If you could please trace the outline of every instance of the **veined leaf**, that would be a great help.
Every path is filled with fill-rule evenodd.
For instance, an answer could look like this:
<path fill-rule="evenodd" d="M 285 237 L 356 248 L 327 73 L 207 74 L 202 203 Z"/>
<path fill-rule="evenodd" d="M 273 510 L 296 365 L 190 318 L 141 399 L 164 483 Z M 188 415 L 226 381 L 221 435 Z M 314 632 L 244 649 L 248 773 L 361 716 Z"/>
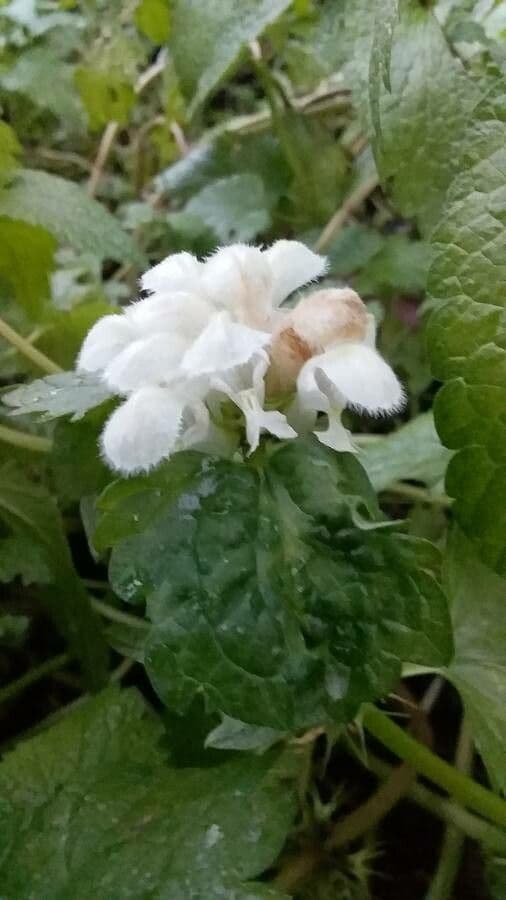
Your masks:
<path fill-rule="evenodd" d="M 195 0 L 175 0 L 172 10 L 172 29 L 170 37 L 170 45 L 184 92 L 191 100 L 191 112 L 203 103 L 210 93 L 228 73 L 243 47 L 252 41 L 290 5 L 290 0 L 209 0 L 204 4 Z"/>
<path fill-rule="evenodd" d="M 449 461 L 452 455 L 441 443 L 436 432 L 432 413 L 423 413 L 390 434 L 368 444 L 360 449 L 359 458 L 367 473 L 374 488 L 378 491 L 384 490 L 396 480 L 412 480 L 424 482 L 431 487 L 442 481 Z"/>
<path fill-rule="evenodd" d="M 504 613 L 506 596 L 504 580 L 481 562 L 472 544 L 460 533 L 456 531 L 451 538 L 445 566 L 454 629 L 455 655 L 447 673 L 461 694 L 470 723 L 474 739 L 488 770 L 492 783 L 501 791 L 506 791 L 506 618 Z"/>
<path fill-rule="evenodd" d="M 143 258 L 117 220 L 99 203 L 87 195 L 79 185 L 46 172 L 26 169 L 17 171 L 11 184 L 0 193 L 0 215 L 46 228 L 63 245 L 70 245 L 80 252 L 93 254 L 101 259 L 108 258 L 121 261 L 127 260 L 142 264 Z"/>
<path fill-rule="evenodd" d="M 212 231 L 218 243 L 230 243 L 236 241 L 245 242 L 253 240 L 259 233 L 266 230 L 270 223 L 270 219 L 265 192 L 261 178 L 256 174 L 245 173 L 230 176 L 211 183 L 191 198 L 182 212 L 172 213 L 169 217 L 169 222 L 176 225 L 181 217 L 191 215 Z"/>
<path fill-rule="evenodd" d="M 41 591 L 56 626 L 62 631 L 82 665 L 89 685 L 96 688 L 105 683 L 107 652 L 98 617 L 90 606 L 89 599 L 75 571 L 59 513 L 53 499 L 46 489 L 29 481 L 23 473 L 9 462 L 0 467 L 0 516 L 17 539 L 27 538 L 29 544 L 37 544 L 40 549 L 40 564 L 44 563 L 51 583 Z M 21 540 L 17 540 L 17 547 L 21 550 Z"/>
<path fill-rule="evenodd" d="M 70 371 L 47 376 L 17 388 L 2 397 L 2 401 L 13 410 L 11 415 L 24 415 L 30 413 L 42 413 L 45 419 L 57 418 L 66 415 L 72 415 L 72 421 L 78 420 L 89 410 L 100 405 L 112 396 L 105 384 L 93 374 Z"/>
<path fill-rule="evenodd" d="M 202 458 L 199 467 L 188 480 L 188 473 L 198 455 L 181 454 L 175 479 L 170 478 L 171 462 L 150 476 L 107 489 L 107 524 L 99 525 L 100 543 L 114 543 L 110 569 L 112 587 L 128 602 L 145 602 L 152 627 L 146 649 L 146 667 L 161 697 L 174 708 L 184 710 L 200 691 L 214 708 L 246 723 L 287 731 L 332 719 L 349 720 L 363 701 L 381 696 L 395 683 L 403 660 L 439 665 L 452 653 L 445 599 L 433 576 L 438 556 L 430 545 L 386 530 L 365 473 L 352 455 L 332 453 L 314 441 L 297 441 L 275 449 L 264 468 Z"/>
<path fill-rule="evenodd" d="M 261 757 L 243 757 L 209 769 L 169 767 L 161 746 L 162 726 L 135 691 L 108 689 L 66 716 L 58 725 L 23 743 L 0 764 L 0 808 L 3 824 L 0 839 L 0 881 L 5 897 L 56 897 L 66 900 L 94 900 L 99 897 L 183 900 L 220 897 L 241 900 L 281 899 L 281 895 L 267 885 L 251 883 L 275 862 L 293 821 L 296 807 L 294 779 L 298 766 L 296 756 L 271 752 Z"/>

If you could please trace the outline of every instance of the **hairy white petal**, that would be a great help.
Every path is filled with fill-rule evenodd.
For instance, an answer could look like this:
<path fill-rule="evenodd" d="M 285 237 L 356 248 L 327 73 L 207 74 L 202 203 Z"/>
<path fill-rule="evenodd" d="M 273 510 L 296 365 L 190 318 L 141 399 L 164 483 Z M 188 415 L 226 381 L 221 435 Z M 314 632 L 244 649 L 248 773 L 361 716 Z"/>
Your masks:
<path fill-rule="evenodd" d="M 319 369 L 341 397 L 343 397 L 346 405 L 374 414 L 389 413 L 401 408 L 405 401 L 403 388 L 391 368 L 375 350 L 363 343 L 343 343 L 321 355 L 313 358 L 310 362 L 316 374 L 316 380 L 321 384 L 317 374 Z"/>
<path fill-rule="evenodd" d="M 202 268 L 202 264 L 191 254 L 187 252 L 170 255 L 146 272 L 140 279 L 142 289 L 152 292 L 176 290 L 180 289 L 191 290 L 197 287 Z"/>
<path fill-rule="evenodd" d="M 102 447 L 105 458 L 112 467 L 125 474 L 149 470 L 174 450 L 180 432 L 184 403 L 180 396 L 172 393 L 170 389 L 157 387 L 147 387 L 134 392 L 109 418 L 102 435 Z"/>
<path fill-rule="evenodd" d="M 142 336 L 155 334 L 161 331 L 173 331 L 182 336 L 192 339 L 196 338 L 206 326 L 214 313 L 214 309 L 207 301 L 197 295 L 182 291 L 177 291 L 172 293 L 158 293 L 145 299 L 132 304 L 125 309 L 125 315 Z"/>
<path fill-rule="evenodd" d="M 323 275 L 328 267 L 326 258 L 314 253 L 305 245 L 297 241 L 279 240 L 263 253 L 271 268 L 273 280 L 272 298 L 274 306 L 278 306 L 285 298 L 295 290 Z"/>
<path fill-rule="evenodd" d="M 242 365 L 247 362 L 267 345 L 270 340 L 270 335 L 233 322 L 226 313 L 219 313 L 213 318 L 205 330 L 186 353 L 182 361 L 182 369 L 187 375 L 195 377 L 223 372 L 231 368 Z"/>
<path fill-rule="evenodd" d="M 165 383 L 175 376 L 183 356 L 190 343 L 179 336 L 166 332 L 131 343 L 127 348 L 114 358 L 104 371 L 104 379 L 109 387 L 113 390 L 125 394 L 145 386 Z"/>
<path fill-rule="evenodd" d="M 342 410 L 338 408 L 328 412 L 328 428 L 322 431 L 317 430 L 314 432 L 320 442 L 334 450 L 341 452 L 355 452 L 356 449 L 352 441 L 351 434 L 343 425 L 341 421 Z"/>
<path fill-rule="evenodd" d="M 236 321 L 257 328 L 266 327 L 272 311 L 271 294 L 271 270 L 262 251 L 258 248 L 242 244 L 237 244 L 221 248 L 205 262 L 202 283 L 205 293 L 217 308 L 228 310 Z"/>
<path fill-rule="evenodd" d="M 297 435 L 293 428 L 289 425 L 284 415 L 278 411 L 264 410 L 254 389 L 250 389 L 238 393 L 232 398 L 237 406 L 241 409 L 245 417 L 247 441 L 250 447 L 250 452 L 254 451 L 258 446 L 261 432 L 266 431 L 279 438 L 295 438 Z"/>
<path fill-rule="evenodd" d="M 103 317 L 96 322 L 88 333 L 83 343 L 77 362 L 77 368 L 82 371 L 93 372 L 103 370 L 112 359 L 129 345 L 137 336 L 135 329 L 121 314 L 114 314 Z"/>

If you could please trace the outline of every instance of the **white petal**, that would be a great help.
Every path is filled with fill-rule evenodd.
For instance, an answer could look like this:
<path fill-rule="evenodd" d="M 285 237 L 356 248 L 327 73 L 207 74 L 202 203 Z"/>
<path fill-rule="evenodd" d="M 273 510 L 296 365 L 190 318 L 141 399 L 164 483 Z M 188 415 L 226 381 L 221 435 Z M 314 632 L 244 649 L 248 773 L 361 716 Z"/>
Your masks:
<path fill-rule="evenodd" d="M 228 369 L 242 365 L 247 362 L 264 347 L 268 344 L 271 338 L 270 334 L 252 329 L 243 325 L 232 322 L 226 312 L 216 315 L 185 355 L 182 362 L 182 370 L 193 377 L 224 372 Z"/>
<path fill-rule="evenodd" d="M 77 369 L 92 372 L 103 370 L 110 361 L 137 337 L 135 330 L 122 314 L 104 316 L 96 322 L 88 333 L 83 343 L 77 362 Z"/>
<path fill-rule="evenodd" d="M 363 343 L 343 343 L 310 361 L 316 373 L 316 379 L 321 387 L 322 383 L 318 376 L 318 369 L 323 374 L 347 405 L 374 414 L 394 412 L 402 407 L 405 401 L 404 390 L 390 367 L 375 350 Z"/>
<path fill-rule="evenodd" d="M 343 425 L 341 421 L 342 410 L 338 409 L 328 412 L 328 426 L 326 430 L 322 431 L 317 430 L 314 432 L 321 443 L 337 451 L 344 452 L 356 452 L 356 448 L 351 439 L 351 434 Z"/>
<path fill-rule="evenodd" d="M 142 289 L 154 292 L 183 289 L 192 290 L 198 282 L 203 265 L 191 254 L 187 252 L 182 252 L 170 255 L 146 272 L 140 279 Z"/>
<path fill-rule="evenodd" d="M 246 426 L 246 437 L 252 453 L 258 446 L 261 432 L 266 431 L 281 439 L 285 438 L 289 439 L 297 437 L 296 432 L 288 423 L 284 415 L 276 410 L 263 410 L 255 391 L 251 390 L 241 392 L 233 397 L 234 401 L 244 414 Z"/>
<path fill-rule="evenodd" d="M 241 244 L 223 247 L 205 262 L 202 283 L 205 293 L 217 308 L 228 310 L 236 321 L 258 328 L 266 327 L 272 311 L 271 294 L 271 271 L 264 254 L 259 248 Z"/>
<path fill-rule="evenodd" d="M 213 314 L 214 310 L 210 303 L 197 295 L 182 291 L 161 292 L 132 304 L 125 309 L 125 315 L 141 335 L 155 334 L 161 331 L 173 331 L 182 336 L 194 339 L 205 328 Z"/>
<path fill-rule="evenodd" d="M 288 295 L 305 284 L 318 278 L 323 275 L 327 267 L 327 262 L 326 258 L 314 253 L 303 243 L 296 241 L 281 240 L 276 242 L 264 252 L 264 256 L 270 265 L 273 279 L 273 290 L 272 294 L 274 306 L 278 306 Z"/>
<path fill-rule="evenodd" d="M 104 379 L 109 387 L 116 392 L 126 394 L 139 388 L 150 385 L 159 385 L 165 383 L 174 377 L 189 343 L 179 336 L 168 333 L 162 333 L 155 336 L 133 342 L 115 358 L 106 368 L 104 372 Z"/>
<path fill-rule="evenodd" d="M 170 454 L 174 449 L 179 435 L 184 405 L 179 397 L 166 388 L 151 387 L 138 390 L 111 415 L 102 434 L 102 447 L 105 458 L 113 468 L 127 474 L 148 470 Z"/>

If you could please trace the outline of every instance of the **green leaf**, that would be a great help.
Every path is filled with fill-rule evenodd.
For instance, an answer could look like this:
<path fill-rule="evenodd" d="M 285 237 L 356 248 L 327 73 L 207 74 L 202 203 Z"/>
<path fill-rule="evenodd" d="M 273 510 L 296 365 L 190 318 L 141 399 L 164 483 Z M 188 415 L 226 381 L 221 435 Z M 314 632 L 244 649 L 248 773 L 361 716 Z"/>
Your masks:
<path fill-rule="evenodd" d="M 194 0 L 175 0 L 172 9 L 173 18 L 170 45 L 184 92 L 191 100 L 190 113 L 202 104 L 209 94 L 228 74 L 243 47 L 260 36 L 266 26 L 275 21 L 290 4 L 290 0 L 209 0 L 204 4 Z"/>
<path fill-rule="evenodd" d="M 224 716 L 220 724 L 209 733 L 205 742 L 206 747 L 225 750 L 256 751 L 262 752 L 281 740 L 285 737 L 284 733 L 268 727 L 253 726 L 243 722 Z"/>
<path fill-rule="evenodd" d="M 506 404 L 506 283 L 504 262 L 506 255 L 506 150 L 506 116 L 504 110 L 504 84 L 499 84 L 497 92 L 478 108 L 463 145 L 461 173 L 453 184 L 443 220 L 433 236 L 435 256 L 429 277 L 429 287 L 433 311 L 428 328 L 428 343 L 434 375 L 446 383 L 435 401 L 435 422 L 445 446 L 457 451 L 448 468 L 446 490 L 455 499 L 454 512 L 461 528 L 475 544 L 483 562 L 502 574 L 506 574 L 506 424 L 504 416 Z"/>
<path fill-rule="evenodd" d="M 394 294 L 419 295 L 425 290 L 429 268 L 432 258 L 432 251 L 430 245 L 424 241 L 410 240 L 406 235 L 391 235 L 384 239 L 383 244 L 354 279 L 354 286 L 361 295 L 370 296 L 390 296 Z"/>
<path fill-rule="evenodd" d="M 101 380 L 92 374 L 71 371 L 47 376 L 17 388 L 9 393 L 2 396 L 2 401 L 8 406 L 13 408 L 11 415 L 23 415 L 31 413 L 43 413 L 46 420 L 72 414 L 72 421 L 78 420 L 89 410 L 100 405 L 111 397 L 110 391 Z"/>
<path fill-rule="evenodd" d="M 489 858 L 486 865 L 487 885 L 490 891 L 491 900 L 503 900 L 506 895 L 506 857 L 498 857 Z"/>
<path fill-rule="evenodd" d="M 9 218 L 0 217 L 0 278 L 12 287 L 16 300 L 30 317 L 36 319 L 40 317 L 49 294 L 49 275 L 54 266 L 54 254 L 56 243 L 52 235 L 42 228 Z"/>
<path fill-rule="evenodd" d="M 441 443 L 435 430 L 433 417 L 430 412 L 420 415 L 390 434 L 361 448 L 359 458 L 366 471 L 373 486 L 378 491 L 384 490 L 395 481 L 406 480 L 420 481 L 432 487 L 442 481 L 448 463 L 452 455 Z"/>
<path fill-rule="evenodd" d="M 168 0 L 140 0 L 135 12 L 135 21 L 139 30 L 155 44 L 162 44 L 167 41 L 170 33 L 170 29 L 171 19 Z"/>
<path fill-rule="evenodd" d="M 0 647 L 7 648 L 15 648 L 21 645 L 26 637 L 29 625 L 29 620 L 26 616 L 22 615 L 0 614 Z"/>
<path fill-rule="evenodd" d="M 142 256 L 114 217 L 99 203 L 87 195 L 80 186 L 70 181 L 45 172 L 26 169 L 17 172 L 14 181 L 0 195 L 0 215 L 46 228 L 64 246 L 70 245 L 80 252 L 93 254 L 101 259 L 108 258 L 121 261 L 131 261 L 142 264 Z"/>
<path fill-rule="evenodd" d="M 8 583 L 16 578 L 20 577 L 24 586 L 35 583 L 46 584 L 51 581 L 51 570 L 47 561 L 47 555 L 38 540 L 31 539 L 27 534 L 13 535 L 0 540 L 0 582 Z"/>
<path fill-rule="evenodd" d="M 116 121 L 121 124 L 126 124 L 131 110 L 135 102 L 135 93 L 133 85 L 126 79 L 120 71 L 101 70 L 95 67 L 86 67 L 82 66 L 75 70 L 74 77 L 75 83 L 89 118 L 89 125 L 91 130 L 97 130 L 104 127 L 111 121 Z"/>
<path fill-rule="evenodd" d="M 43 334 L 38 342 L 38 347 L 51 359 L 58 363 L 64 369 L 71 369 L 75 364 L 82 344 L 88 332 L 96 321 L 104 315 L 118 313 L 118 308 L 112 306 L 101 299 L 96 299 L 86 302 L 82 302 L 68 310 L 52 310 L 51 315 L 47 317 Z"/>
<path fill-rule="evenodd" d="M 18 57 L 14 65 L 0 76 L 0 86 L 7 92 L 14 92 L 24 94 L 37 106 L 52 113 L 63 121 L 67 128 L 80 129 L 84 120 L 83 111 L 73 83 L 73 70 L 71 66 L 62 61 L 54 51 L 44 46 L 32 46 Z M 55 79 L 55 71 L 59 73 Z"/>
<path fill-rule="evenodd" d="M 506 792 L 506 619 L 504 613 L 506 593 L 506 581 L 484 565 L 465 536 L 457 531 L 450 541 L 445 567 L 454 629 L 455 655 L 447 673 L 461 694 L 477 747 L 483 758 L 492 782 L 497 789 Z"/>
<path fill-rule="evenodd" d="M 152 626 L 146 653 L 146 667 L 160 696 L 173 708 L 183 710 L 201 690 L 212 707 L 237 720 L 282 731 L 309 726 L 333 718 L 349 720 L 363 701 L 384 695 L 398 679 L 402 660 L 441 665 L 452 651 L 445 599 L 432 574 L 437 565 L 437 555 L 430 545 L 387 531 L 365 473 L 351 454 L 335 454 L 313 441 L 300 441 L 279 447 L 270 455 L 266 469 L 200 457 L 200 468 L 188 477 L 198 455 L 181 454 L 173 481 L 170 462 L 149 477 L 107 489 L 107 526 L 99 524 L 100 543 L 114 543 L 109 572 L 113 589 L 129 602 L 145 601 Z"/>
<path fill-rule="evenodd" d="M 101 459 L 99 438 L 105 422 L 111 411 L 110 404 L 104 404 L 100 407 L 88 413 L 77 421 L 59 421 L 53 431 L 53 446 L 49 461 L 52 470 L 56 490 L 59 497 L 66 501 L 78 501 L 84 496 L 101 492 L 113 478 L 110 470 Z"/>
<path fill-rule="evenodd" d="M 57 897 L 63 900 L 94 900 L 99 897 L 180 900 L 219 897 L 241 900 L 282 897 L 267 885 L 250 883 L 275 863 L 290 828 L 296 809 L 294 778 L 297 766 L 296 757 L 271 752 L 261 757 L 240 758 L 214 768 L 170 768 L 159 744 L 163 728 L 135 691 L 107 690 L 66 716 L 58 725 L 23 743 L 4 759 L 0 767 L 0 806 L 3 825 L 0 840 L 0 879 L 5 897 Z"/>
<path fill-rule="evenodd" d="M 6 122 L 0 121 L 0 177 L 3 181 L 4 174 L 9 172 L 17 166 L 17 158 L 21 152 L 21 147 L 14 131 Z"/>
<path fill-rule="evenodd" d="M 106 679 L 106 645 L 102 635 L 99 619 L 90 606 L 89 599 L 75 571 L 59 513 L 53 499 L 45 488 L 28 480 L 24 474 L 11 463 L 6 463 L 0 469 L 0 517 L 18 540 L 18 549 L 24 537 L 30 544 L 37 543 L 40 549 L 41 558 L 50 574 L 50 585 L 41 592 L 56 624 L 69 642 L 72 649 L 81 662 L 89 685 L 96 688 L 102 685 Z"/>
<path fill-rule="evenodd" d="M 380 101 L 381 85 L 389 92 L 392 90 L 390 76 L 391 55 L 394 30 L 399 18 L 399 0 L 384 0 L 376 5 L 376 10 L 373 40 L 371 49 L 369 69 L 369 98 L 371 109 L 371 117 L 377 133 L 381 135 Z"/>
<path fill-rule="evenodd" d="M 177 225 L 179 217 L 190 215 L 213 231 L 218 242 L 229 243 L 236 241 L 246 242 L 252 240 L 269 226 L 270 220 L 265 193 L 262 181 L 256 174 L 237 174 L 214 182 L 205 187 L 186 204 L 183 212 L 173 213 L 169 216 L 169 223 Z"/>
<path fill-rule="evenodd" d="M 378 107 L 372 123 L 376 125 L 373 141 L 380 176 L 390 187 L 395 201 L 404 215 L 416 217 L 424 230 L 428 231 L 438 220 L 448 186 L 457 170 L 459 149 L 469 118 L 469 114 L 477 99 L 477 90 L 466 74 L 461 63 L 452 53 L 432 12 L 417 2 L 402 4 L 400 21 L 394 32 L 390 62 L 390 93 L 385 89 L 382 72 L 371 66 L 370 77 L 375 77 L 375 87 L 371 88 Z M 381 133 L 377 131 L 378 116 L 381 120 Z"/>

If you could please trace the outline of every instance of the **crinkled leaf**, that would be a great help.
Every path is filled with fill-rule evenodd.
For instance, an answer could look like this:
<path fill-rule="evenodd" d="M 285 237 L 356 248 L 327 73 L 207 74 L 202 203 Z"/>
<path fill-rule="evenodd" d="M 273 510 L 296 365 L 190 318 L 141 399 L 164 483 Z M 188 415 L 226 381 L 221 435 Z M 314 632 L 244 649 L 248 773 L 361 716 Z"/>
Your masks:
<path fill-rule="evenodd" d="M 163 728 L 135 691 L 106 690 L 65 717 L 58 725 L 23 743 L 4 759 L 0 767 L 0 804 L 2 824 L 0 839 L 0 880 L 5 897 L 57 897 L 61 900 L 95 900 L 100 897 L 178 900 L 219 897 L 241 900 L 282 897 L 267 886 L 249 882 L 275 863 L 292 822 L 296 808 L 294 782 L 297 763 L 295 757 L 276 753 L 238 759 L 210 769 L 169 767 L 160 742 Z"/>
<path fill-rule="evenodd" d="M 228 73 L 243 47 L 252 41 L 290 5 L 290 0 L 209 0 L 205 4 L 194 0 L 175 0 L 172 10 L 172 31 L 170 37 L 170 45 L 184 92 L 192 99 L 191 112 L 202 104 L 209 94 Z"/>
<path fill-rule="evenodd" d="M 75 183 L 46 172 L 25 169 L 16 173 L 14 180 L 0 195 L 0 215 L 43 227 L 53 234 L 62 246 L 69 245 L 84 253 L 90 253 L 102 259 L 107 258 L 123 261 L 143 262 L 142 256 L 117 221 L 102 205 L 86 194 L 85 190 Z"/>
<path fill-rule="evenodd" d="M 464 532 L 474 541 L 483 562 L 502 574 L 506 574 L 506 422 L 504 412 L 506 408 L 506 120 L 504 84 L 499 84 L 497 92 L 480 106 L 466 136 L 461 157 L 461 173 L 454 182 L 443 220 L 433 235 L 435 258 L 428 280 L 434 310 L 429 323 L 428 342 L 434 374 L 446 383 L 436 398 L 435 411 L 436 426 L 445 445 L 457 451 L 448 468 L 446 491 L 456 499 L 455 515 Z"/>
<path fill-rule="evenodd" d="M 362 701 L 384 695 L 398 678 L 402 659 L 438 665 L 449 659 L 451 640 L 445 599 L 433 576 L 438 556 L 429 545 L 385 530 L 375 496 L 360 465 L 351 454 L 336 454 L 312 441 L 298 441 L 277 449 L 265 469 L 204 458 L 189 480 L 188 475 L 199 455 L 177 458 L 176 479 L 170 479 L 171 462 L 147 478 L 133 480 L 105 491 L 107 525 L 98 526 L 101 543 L 114 543 L 109 576 L 114 590 L 131 603 L 145 601 L 152 626 L 146 653 L 147 669 L 158 692 L 169 705 L 183 710 L 200 690 L 214 708 L 247 723 L 288 731 L 333 718 L 350 719 Z"/>
<path fill-rule="evenodd" d="M 18 549 L 24 537 L 30 543 L 35 543 L 40 547 L 41 559 L 50 575 L 50 584 L 42 590 L 42 595 L 54 621 L 69 642 L 72 649 L 79 658 L 90 686 L 99 687 L 106 679 L 106 647 L 98 617 L 91 608 L 88 597 L 75 571 L 60 515 L 52 497 L 43 486 L 32 483 L 14 464 L 6 463 L 0 469 L 0 517 L 18 540 Z"/>
<path fill-rule="evenodd" d="M 413 480 L 423 482 L 430 486 L 436 485 L 443 479 L 447 465 L 452 455 L 441 443 L 435 430 L 433 417 L 430 412 L 420 415 L 390 434 L 360 448 L 359 458 L 367 473 L 374 488 L 378 491 L 384 490 L 395 481 L 404 480 Z"/>
<path fill-rule="evenodd" d="M 461 533 L 455 532 L 451 540 L 446 560 L 446 572 L 454 631 L 455 656 L 447 672 L 462 697 L 476 744 L 483 758 L 493 784 L 501 791 L 506 791 L 506 619 L 505 615 L 506 581 L 482 563 L 471 543 Z"/>
<path fill-rule="evenodd" d="M 223 243 L 230 243 L 235 241 L 246 242 L 252 240 L 261 232 L 266 230 L 270 223 L 270 218 L 262 180 L 255 174 L 238 174 L 213 182 L 204 188 L 187 203 L 183 212 L 173 213 L 169 218 L 169 222 L 176 225 L 181 216 L 191 216 L 197 223 L 201 223 L 213 232 L 217 241 Z"/>
<path fill-rule="evenodd" d="M 56 243 L 53 236 L 43 228 L 10 218 L 0 217 L 0 279 L 10 285 L 17 301 L 31 318 L 39 318 L 49 295 L 49 275 L 53 268 Z"/>
<path fill-rule="evenodd" d="M 376 78 L 373 96 L 381 95 L 373 119 L 373 127 L 381 115 L 381 133 L 375 132 L 372 138 L 381 179 L 390 184 L 395 201 L 404 215 L 416 217 L 426 231 L 436 223 L 441 211 L 446 191 L 455 173 L 461 143 L 471 110 L 477 98 L 477 92 L 459 60 L 452 53 L 431 10 L 415 2 L 402 5 L 400 21 L 394 31 L 390 62 L 390 92 L 385 89 L 381 70 L 369 73 Z"/>
<path fill-rule="evenodd" d="M 44 418 L 49 419 L 71 414 L 73 421 L 79 419 L 89 410 L 110 399 L 111 393 L 105 385 L 97 376 L 87 373 L 72 372 L 54 374 L 17 388 L 2 397 L 3 402 L 12 409 L 12 415 L 23 415 L 29 413 L 44 413 Z"/>

